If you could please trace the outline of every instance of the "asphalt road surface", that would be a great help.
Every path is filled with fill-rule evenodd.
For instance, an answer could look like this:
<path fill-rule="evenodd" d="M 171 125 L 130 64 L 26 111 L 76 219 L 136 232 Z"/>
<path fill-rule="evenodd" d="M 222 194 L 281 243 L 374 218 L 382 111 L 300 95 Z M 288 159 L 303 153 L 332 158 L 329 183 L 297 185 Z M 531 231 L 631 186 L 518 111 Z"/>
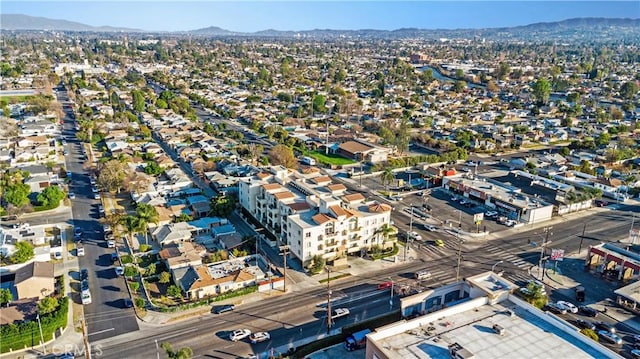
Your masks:
<path fill-rule="evenodd" d="M 79 268 L 87 268 L 89 273 L 89 285 L 92 297 L 92 303 L 84 306 L 84 313 L 89 335 L 91 341 L 110 337 L 138 330 L 138 325 L 133 309 L 124 309 L 124 298 L 129 297 L 123 277 L 116 276 L 110 258 L 113 249 L 106 248 L 99 218 L 98 208 L 100 201 L 94 199 L 87 171 L 83 167 L 84 162 L 81 150 L 81 143 L 75 137 L 75 132 L 73 128 L 73 120 L 68 116 L 72 110 L 64 107 L 66 114 L 63 129 L 63 134 L 67 140 L 66 149 L 69 155 L 65 156 L 67 171 L 72 172 L 72 181 L 69 187 L 70 192 L 75 193 L 76 198 L 72 200 L 72 225 L 82 229 L 82 239 L 85 249 L 85 256 L 79 257 Z M 68 100 L 65 92 L 58 92 L 58 99 L 62 102 Z M 80 297 L 76 296 L 74 300 L 80 303 Z M 78 279 L 79 274 L 77 273 L 74 279 Z"/>

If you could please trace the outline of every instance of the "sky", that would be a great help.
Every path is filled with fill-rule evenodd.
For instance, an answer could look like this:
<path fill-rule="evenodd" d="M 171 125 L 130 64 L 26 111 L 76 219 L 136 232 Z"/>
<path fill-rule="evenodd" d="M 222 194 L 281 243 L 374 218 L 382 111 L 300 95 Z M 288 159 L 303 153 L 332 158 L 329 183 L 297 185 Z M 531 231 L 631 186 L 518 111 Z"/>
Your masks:
<path fill-rule="evenodd" d="M 114 0 L 110 1 L 32 1 L 28 0 L 14 1 L 1 0 L 0 9 L 1 14 L 21 14 L 73 21 L 95 26 L 105 25 L 141 29 L 149 31 L 185 31 L 214 26 L 233 31 L 251 32 L 269 29 L 284 30 L 335 29 L 372 29 L 391 30 L 400 28 L 447 29 L 501 27 L 524 25 L 539 22 L 548 22 L 581 17 L 640 18 L 640 1 L 516 1 L 512 0 L 496 1 L 339 1 L 316 1 L 312 0 L 280 1 L 165 1 L 161 0 L 135 1 Z"/>

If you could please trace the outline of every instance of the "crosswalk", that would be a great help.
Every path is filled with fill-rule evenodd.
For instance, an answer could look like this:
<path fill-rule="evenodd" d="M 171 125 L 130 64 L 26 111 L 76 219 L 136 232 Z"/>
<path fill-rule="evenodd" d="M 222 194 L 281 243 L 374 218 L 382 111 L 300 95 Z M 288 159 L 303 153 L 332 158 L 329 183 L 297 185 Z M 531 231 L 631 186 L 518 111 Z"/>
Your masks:
<path fill-rule="evenodd" d="M 481 248 L 490 253 L 501 260 L 505 263 L 509 263 L 520 269 L 516 271 L 510 270 L 505 271 L 505 277 L 514 283 L 518 285 L 522 285 L 532 278 L 531 277 L 528 272 L 532 264 L 513 254 L 506 252 L 502 249 L 490 244 L 489 244 Z"/>

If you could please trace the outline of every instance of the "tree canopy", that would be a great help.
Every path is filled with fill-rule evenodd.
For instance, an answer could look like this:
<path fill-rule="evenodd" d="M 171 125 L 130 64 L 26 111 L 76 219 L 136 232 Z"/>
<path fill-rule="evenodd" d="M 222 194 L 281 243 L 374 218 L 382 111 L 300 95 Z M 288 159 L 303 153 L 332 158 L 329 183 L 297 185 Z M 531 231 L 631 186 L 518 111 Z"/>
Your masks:
<path fill-rule="evenodd" d="M 15 244 L 16 251 L 12 254 L 10 258 L 11 262 L 15 264 L 22 263 L 26 262 L 34 257 L 34 251 L 33 246 L 28 242 L 24 241 L 20 241 Z"/>
<path fill-rule="evenodd" d="M 297 165 L 297 161 L 291 148 L 282 144 L 274 146 L 269 153 L 269 158 L 270 162 L 274 165 L 281 165 L 287 168 L 293 168 Z"/>

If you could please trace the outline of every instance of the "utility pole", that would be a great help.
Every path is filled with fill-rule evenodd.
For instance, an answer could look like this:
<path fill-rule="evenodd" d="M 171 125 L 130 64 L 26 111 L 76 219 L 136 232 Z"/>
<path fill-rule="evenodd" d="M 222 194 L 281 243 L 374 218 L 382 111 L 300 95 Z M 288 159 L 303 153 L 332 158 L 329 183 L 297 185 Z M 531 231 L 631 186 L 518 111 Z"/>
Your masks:
<path fill-rule="evenodd" d="M 461 247 L 462 241 L 460 238 L 459 234 L 459 230 L 458 230 L 456 238 L 457 238 L 458 242 L 457 264 L 456 271 L 456 283 L 459 279 L 460 270 L 461 260 Z"/>
<path fill-rule="evenodd" d="M 540 280 L 542 281 L 544 280 L 544 276 L 543 259 L 545 248 L 550 242 L 549 241 L 549 237 L 552 233 L 551 232 L 552 227 L 545 227 L 544 231 L 546 235 L 545 236 L 542 243 L 539 261 L 539 270 L 541 271 L 541 275 Z"/>
<path fill-rule="evenodd" d="M 583 228 L 583 229 L 579 246 L 578 254 L 580 254 L 583 244 L 583 242 L 585 234 L 587 224 L 585 221 Z"/>
<path fill-rule="evenodd" d="M 389 278 L 391 282 L 391 289 L 389 302 L 390 308 L 391 311 L 393 307 L 393 301 L 394 287 L 394 283 L 390 276 Z"/>
<path fill-rule="evenodd" d="M 287 266 L 286 264 L 289 247 L 288 245 L 283 245 L 285 246 L 280 246 L 279 249 L 283 252 L 284 266 L 284 270 L 283 274 L 284 280 L 284 286 L 283 288 L 285 293 L 286 291 L 286 272 Z"/>
<path fill-rule="evenodd" d="M 362 188 L 363 184 L 362 185 L 363 175 L 363 158 L 361 158 L 360 165 L 360 188 Z"/>
<path fill-rule="evenodd" d="M 329 335 L 332 325 L 332 318 L 331 303 L 331 299 L 330 278 L 330 269 L 327 265 L 325 268 L 327 272 L 327 332 Z"/>
<path fill-rule="evenodd" d="M 46 348 L 44 342 L 43 334 L 41 324 L 39 313 L 38 313 L 36 318 L 37 318 L 40 334 L 41 343 L 43 354 L 47 355 L 46 354 Z"/>
<path fill-rule="evenodd" d="M 413 233 L 412 229 L 413 225 L 413 204 L 411 204 L 410 219 L 410 224 L 409 231 L 407 235 L 407 238 L 406 242 L 404 260 L 406 261 L 408 260 L 408 256 L 409 244 L 411 240 L 413 237 Z"/>

